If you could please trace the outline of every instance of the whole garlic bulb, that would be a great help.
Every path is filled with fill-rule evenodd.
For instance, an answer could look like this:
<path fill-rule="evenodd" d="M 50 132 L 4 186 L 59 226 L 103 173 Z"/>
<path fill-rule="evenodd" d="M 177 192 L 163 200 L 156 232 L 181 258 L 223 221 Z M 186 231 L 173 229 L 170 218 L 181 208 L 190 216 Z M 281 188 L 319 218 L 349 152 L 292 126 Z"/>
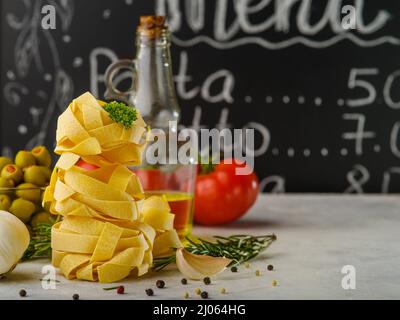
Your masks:
<path fill-rule="evenodd" d="M 0 277 L 5 274 L 11 271 L 20 260 L 28 246 L 30 241 L 30 235 L 28 230 L 24 223 L 11 213 L 4 211 L 0 211 Z"/>

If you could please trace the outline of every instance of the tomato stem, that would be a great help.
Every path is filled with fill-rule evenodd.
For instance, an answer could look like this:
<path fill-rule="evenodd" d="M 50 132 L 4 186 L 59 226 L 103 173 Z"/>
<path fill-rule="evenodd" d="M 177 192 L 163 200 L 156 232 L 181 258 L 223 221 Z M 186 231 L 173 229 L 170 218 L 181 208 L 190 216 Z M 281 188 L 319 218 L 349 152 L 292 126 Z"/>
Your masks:
<path fill-rule="evenodd" d="M 216 164 L 213 163 L 215 158 L 216 157 L 210 157 L 207 159 L 208 161 L 206 164 L 206 159 L 200 156 L 198 162 L 200 166 L 200 170 L 199 174 L 202 175 L 206 175 L 213 172 L 215 170 Z"/>
<path fill-rule="evenodd" d="M 215 165 L 211 163 L 207 164 L 205 164 L 201 163 L 200 166 L 200 175 L 205 175 L 210 173 L 214 171 L 215 169 Z"/>

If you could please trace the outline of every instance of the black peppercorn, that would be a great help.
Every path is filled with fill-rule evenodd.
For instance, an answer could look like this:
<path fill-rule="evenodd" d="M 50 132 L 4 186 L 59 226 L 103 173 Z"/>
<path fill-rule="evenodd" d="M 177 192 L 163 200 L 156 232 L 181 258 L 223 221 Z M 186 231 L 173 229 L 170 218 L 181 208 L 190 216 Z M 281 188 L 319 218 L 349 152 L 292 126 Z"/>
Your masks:
<path fill-rule="evenodd" d="M 268 271 L 272 271 L 274 267 L 272 266 L 274 265 L 268 265 L 267 268 Z"/>
<path fill-rule="evenodd" d="M 158 280 L 156 283 L 157 288 L 161 289 L 165 287 L 165 282 L 162 280 Z"/>
<path fill-rule="evenodd" d="M 207 285 L 211 284 L 211 279 L 209 277 L 205 277 L 203 280 L 204 284 Z"/>
<path fill-rule="evenodd" d="M 72 298 L 74 299 L 72 300 L 79 300 L 79 298 L 80 298 L 78 294 L 73 294 Z"/>
<path fill-rule="evenodd" d="M 204 291 L 202 292 L 201 293 L 201 298 L 206 299 L 208 298 L 208 292 Z"/>
<path fill-rule="evenodd" d="M 187 279 L 186 278 L 182 278 L 184 279 L 181 279 L 181 283 L 184 285 L 188 284 L 187 283 Z"/>
<path fill-rule="evenodd" d="M 19 291 L 19 295 L 22 297 L 26 297 L 27 293 L 26 290 L 23 289 Z"/>
<path fill-rule="evenodd" d="M 148 289 L 145 290 L 145 291 L 148 296 L 153 296 L 154 294 L 153 290 L 150 288 Z"/>
<path fill-rule="evenodd" d="M 234 266 L 231 268 L 231 272 L 235 272 L 233 273 L 238 272 L 238 270 L 236 266 Z"/>

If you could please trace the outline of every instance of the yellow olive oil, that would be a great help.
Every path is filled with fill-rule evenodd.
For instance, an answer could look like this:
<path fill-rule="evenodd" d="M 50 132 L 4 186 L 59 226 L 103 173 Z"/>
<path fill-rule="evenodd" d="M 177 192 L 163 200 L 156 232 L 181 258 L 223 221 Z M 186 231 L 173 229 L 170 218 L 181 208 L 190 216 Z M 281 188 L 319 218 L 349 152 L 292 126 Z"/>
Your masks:
<path fill-rule="evenodd" d="M 191 194 L 181 192 L 167 191 L 150 191 L 145 193 L 146 198 L 154 195 L 159 196 L 165 196 L 169 204 L 172 213 L 175 214 L 174 227 L 177 231 L 179 237 L 183 239 L 186 236 L 190 234 L 192 229 L 193 213 L 193 204 L 194 196 Z"/>

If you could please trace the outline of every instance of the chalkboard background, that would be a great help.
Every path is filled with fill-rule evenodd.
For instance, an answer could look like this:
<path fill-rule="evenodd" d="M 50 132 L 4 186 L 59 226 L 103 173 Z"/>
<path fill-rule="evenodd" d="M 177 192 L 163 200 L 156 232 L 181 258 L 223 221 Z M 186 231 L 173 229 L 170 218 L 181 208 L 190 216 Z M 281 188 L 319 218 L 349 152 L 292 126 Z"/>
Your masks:
<path fill-rule="evenodd" d="M 102 98 L 105 89 L 101 78 L 108 65 L 118 58 L 134 58 L 134 33 L 140 15 L 167 12 L 174 33 L 173 62 L 184 125 L 196 127 L 256 128 L 256 170 L 260 178 L 263 191 L 278 192 L 400 192 L 400 28 L 400 1 L 349 1 L 329 0 L 323 1 L 302 1 L 165 0 L 154 1 L 142 0 L 0 0 L 1 120 L 0 146 L 4 155 L 42 143 L 53 147 L 56 119 L 71 99 L 88 90 Z M 55 5 L 57 12 L 57 30 L 43 30 L 41 8 L 47 4 Z M 356 5 L 356 30 L 343 30 L 341 9 L 346 4 Z"/>

